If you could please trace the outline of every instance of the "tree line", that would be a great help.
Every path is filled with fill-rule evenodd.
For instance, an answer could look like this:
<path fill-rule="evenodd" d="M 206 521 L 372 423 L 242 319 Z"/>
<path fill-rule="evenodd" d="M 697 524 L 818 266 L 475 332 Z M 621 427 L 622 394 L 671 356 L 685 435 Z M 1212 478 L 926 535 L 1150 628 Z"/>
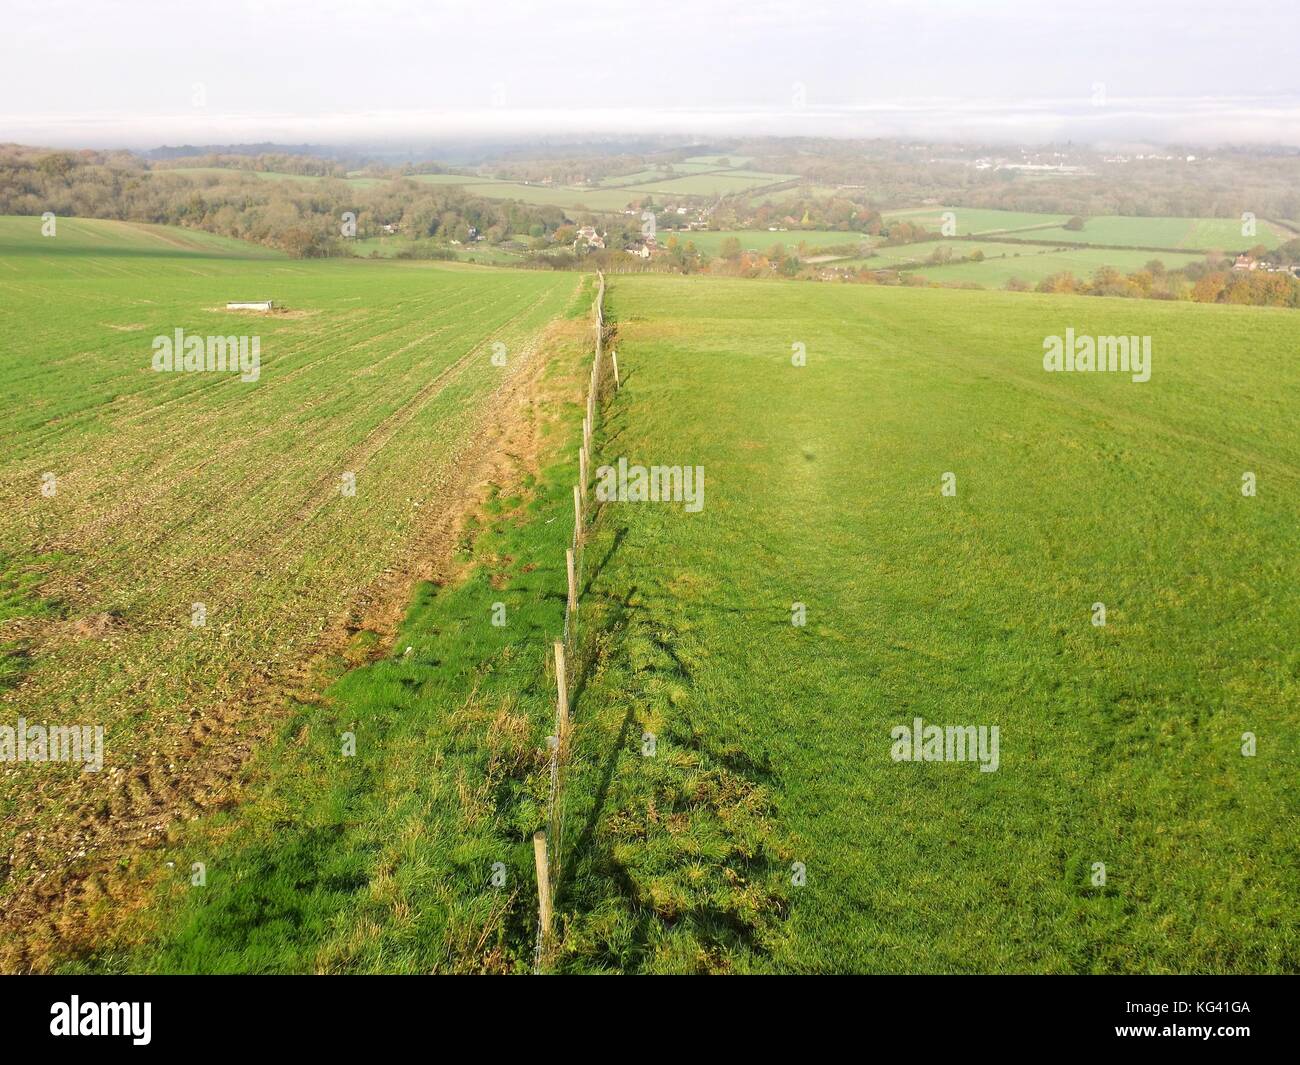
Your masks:
<path fill-rule="evenodd" d="M 269 169 L 269 161 L 255 156 L 247 167 L 192 174 L 176 173 L 174 165 L 152 168 L 128 152 L 60 151 L 9 145 L 0 147 L 0 214 L 76 216 L 179 225 L 277 248 L 299 258 L 348 254 L 345 216 L 354 217 L 356 237 L 374 236 L 391 230 L 415 238 L 466 242 L 480 234 L 495 242 L 517 233 L 541 236 L 552 233 L 567 222 L 562 208 L 472 197 L 454 185 L 435 185 L 399 177 L 365 188 L 329 176 L 313 181 L 261 178 L 251 171 Z"/>

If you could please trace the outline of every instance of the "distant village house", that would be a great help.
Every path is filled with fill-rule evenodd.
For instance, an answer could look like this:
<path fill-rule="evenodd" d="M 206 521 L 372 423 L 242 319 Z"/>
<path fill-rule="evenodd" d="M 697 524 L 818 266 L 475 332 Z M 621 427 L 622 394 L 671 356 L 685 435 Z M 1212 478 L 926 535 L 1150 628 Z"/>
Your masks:
<path fill-rule="evenodd" d="M 575 251 L 579 250 L 580 244 L 588 249 L 593 248 L 604 250 L 605 246 L 604 237 L 597 233 L 593 226 L 583 226 L 578 229 L 573 246 Z"/>

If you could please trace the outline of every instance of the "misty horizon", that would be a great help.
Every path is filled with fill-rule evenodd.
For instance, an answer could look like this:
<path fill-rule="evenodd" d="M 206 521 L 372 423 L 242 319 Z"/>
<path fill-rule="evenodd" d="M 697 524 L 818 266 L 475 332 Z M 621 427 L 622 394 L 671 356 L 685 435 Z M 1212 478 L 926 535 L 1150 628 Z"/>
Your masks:
<path fill-rule="evenodd" d="M 897 101 L 848 107 L 804 107 L 784 109 L 591 109 L 557 110 L 501 107 L 451 112 L 382 111 L 315 115 L 165 114 L 150 116 L 0 116 L 0 140 L 53 147 L 145 150 L 174 144 L 309 143 L 330 147 L 407 144 L 429 141 L 524 141 L 548 138 L 652 137 L 725 138 L 773 136 L 909 140 L 934 142 L 1042 145 L 1068 143 L 1101 148 L 1140 145 L 1186 145 L 1206 148 L 1235 145 L 1300 146 L 1300 97 L 1281 98 L 1108 100 L 1104 107 L 1077 101 Z"/>
<path fill-rule="evenodd" d="M 24 1 L 17 5 L 22 42 L 0 67 L 0 141 L 70 147 L 143 149 L 173 143 L 310 142 L 327 145 L 591 135 L 792 136 L 1079 144 L 1300 145 L 1300 90 L 1292 53 L 1300 16 L 1251 1 L 1228 10 L 1208 3 L 1150 4 L 1140 15 L 1114 0 L 1093 5 L 1084 20 L 1067 11 L 1042 11 L 1025 0 L 919 0 L 858 11 L 826 3 L 604 4 L 564 1 L 541 8 L 518 0 L 493 6 L 490 22 L 472 3 L 246 1 L 233 5 L 145 3 L 92 9 Z"/>

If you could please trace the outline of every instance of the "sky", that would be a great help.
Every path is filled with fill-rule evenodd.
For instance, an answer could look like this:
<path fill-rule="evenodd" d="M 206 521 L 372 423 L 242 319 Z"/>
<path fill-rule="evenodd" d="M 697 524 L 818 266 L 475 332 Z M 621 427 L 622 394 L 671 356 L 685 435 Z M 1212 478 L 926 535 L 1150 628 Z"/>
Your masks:
<path fill-rule="evenodd" d="M 142 147 L 269 140 L 334 144 L 456 137 L 659 133 L 893 136 L 951 140 L 1219 143 L 1225 141 L 1300 144 L 1300 5 L 1252 0 L 1089 0 L 602 0 L 223 0 L 5 0 L 5 30 L 0 36 L 0 140 L 65 147 Z"/>

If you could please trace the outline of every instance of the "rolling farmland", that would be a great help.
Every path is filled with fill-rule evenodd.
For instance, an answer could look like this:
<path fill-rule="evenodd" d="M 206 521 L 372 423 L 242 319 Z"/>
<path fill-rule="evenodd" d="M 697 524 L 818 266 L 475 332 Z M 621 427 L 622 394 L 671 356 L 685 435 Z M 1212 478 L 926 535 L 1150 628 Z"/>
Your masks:
<path fill-rule="evenodd" d="M 597 671 L 575 703 L 577 765 L 566 795 L 586 841 L 557 904 L 567 920 L 561 968 L 638 971 L 952 972 L 1295 971 L 1300 945 L 1291 916 L 1300 890 L 1296 833 L 1299 678 L 1296 656 L 1300 450 L 1291 415 L 1300 396 L 1290 312 L 1084 299 L 637 276 L 616 278 L 609 297 L 625 381 L 596 462 L 700 464 L 706 472 L 705 506 L 608 504 L 591 551 L 605 559 L 590 589 L 607 636 Z M 1085 334 L 1129 333 L 1153 337 L 1153 376 L 1043 373 L 1043 339 L 1071 327 Z M 891 729 L 921 717 L 927 724 L 1000 726 L 1000 766 L 894 761 Z M 1242 496 L 1243 470 L 1258 474 L 1258 496 Z M 1242 757 L 1245 732 L 1259 737 L 1258 756 Z M 806 348 L 807 366 L 791 365 L 794 344 Z M 944 473 L 954 473 L 955 496 L 941 494 Z M 790 883 L 796 861 L 807 871 L 803 887 Z"/>
<path fill-rule="evenodd" d="M 1254 1048 L 1295 1043 L 1289 976 L 1300 976 L 1300 105 L 1294 56 L 1300 14 L 1287 4 L 687 3 L 55 3 L 19 3 L 0 80 L 0 461 L 0 957 L 6 1061 L 42 1065 L 49 1050 L 244 1053 L 370 1058 L 411 1035 L 459 987 L 418 977 L 872 976 L 866 1024 L 907 1031 L 917 1046 Z M 559 982 L 494 981 L 526 1011 Z M 769 1014 L 726 1034 L 771 1033 Z"/>
<path fill-rule="evenodd" d="M 128 276 L 151 259 L 179 259 L 193 264 L 192 256 L 210 260 L 242 260 L 283 259 L 281 252 L 206 232 L 159 225 L 75 218 L 60 220 L 57 238 L 39 238 L 40 221 L 29 218 L 0 217 L 0 236 L 4 241 L 3 277 L 11 281 L 27 276 L 29 271 L 57 276 L 67 274 L 106 277 L 125 271 Z M 224 270 L 225 263 L 213 267 Z"/>
<path fill-rule="evenodd" d="M 1300 478 L 1292 315 L 1266 309 L 649 275 L 618 275 L 608 297 L 624 385 L 602 417 L 596 463 L 698 464 L 707 475 L 703 509 L 605 502 L 591 531 L 565 788 L 559 935 L 546 965 L 562 972 L 1029 972 L 1294 971 L 1300 942 L 1287 920 L 1300 888 L 1295 837 L 1297 722 L 1295 484 Z M 50 771 L 35 794 L 0 776 L 8 852 L 6 966 L 118 972 L 528 972 L 537 928 L 530 834 L 546 818 L 554 687 L 546 654 L 562 623 L 581 377 L 590 363 L 589 276 L 408 262 L 301 261 L 187 229 L 71 219 L 43 239 L 37 218 L 0 218 L 0 374 L 21 401 L 5 412 L 0 703 L 31 720 L 106 724 L 104 775 Z M 1042 372 L 1043 338 L 1066 330 L 1151 336 L 1152 378 Z M 180 327 L 193 334 L 259 334 L 259 377 L 152 372 L 151 339 Z M 891 728 L 915 721 L 1000 728 L 999 765 L 902 763 L 891 758 Z M 1011 245 L 1023 256 L 917 270 L 929 275 L 1114 251 Z M 279 308 L 263 316 L 226 312 L 226 300 L 274 297 Z M 754 232 L 763 246 L 852 235 Z M 1258 496 L 1241 495 L 1243 470 L 1259 476 Z M 1258 756 L 1241 756 L 1243 733 L 1259 736 Z"/>
<path fill-rule="evenodd" d="M 412 175 L 397 180 L 409 180 L 425 184 L 457 186 L 471 195 L 490 199 L 513 200 L 536 205 L 609 212 L 622 210 L 634 196 L 612 189 L 587 189 L 503 181 L 481 176 L 437 173 Z M 179 175 L 198 179 L 218 177 L 228 180 L 231 175 L 246 174 L 253 179 L 294 181 L 308 184 L 339 180 L 358 188 L 370 188 L 387 184 L 383 178 L 353 176 L 343 179 L 208 167 L 204 168 L 174 168 L 155 171 L 154 175 Z"/>
<path fill-rule="evenodd" d="M 481 175 L 440 173 L 411 175 L 405 179 L 427 184 L 458 186 L 471 195 L 490 199 L 515 200 L 528 204 L 613 213 L 622 210 L 632 202 L 651 197 L 712 197 L 757 189 L 792 179 L 794 175 L 773 174 L 743 169 L 737 166 L 725 167 L 706 157 L 673 164 L 673 174 L 661 169 L 649 169 L 633 174 L 605 179 L 596 187 L 549 185 L 501 180 Z M 179 167 L 156 170 L 156 175 L 176 175 L 198 179 L 245 174 L 257 180 L 288 180 L 303 183 L 342 180 L 359 188 L 368 188 L 384 184 L 384 179 L 358 176 L 339 179 L 261 171 L 244 171 L 213 167 Z"/>
<path fill-rule="evenodd" d="M 174 822 L 204 817 L 234 801 L 244 759 L 277 719 L 277 708 L 309 656 L 403 608 L 410 581 L 434 572 L 453 508 L 478 472 L 485 421 L 575 295 L 575 275 L 346 260 L 302 262 L 187 230 L 61 219 L 56 237 L 41 237 L 39 218 L 0 218 L 0 329 L 6 448 L 0 468 L 5 713 L 51 724 L 103 723 L 106 770 L 100 775 L 52 765 L 35 791 L 22 773 L 0 776 L 5 851 L 14 856 L 4 878 L 5 967 L 35 963 L 106 933 L 104 906 L 143 889 L 129 863 L 105 875 L 106 865 L 141 843 L 163 841 Z M 260 339 L 260 368 L 253 381 L 228 372 L 153 372 L 154 337 L 254 334 Z M 250 315 L 225 311 L 227 300 L 275 298 L 277 313 Z M 498 341 L 509 355 L 504 369 L 490 362 Z"/>

